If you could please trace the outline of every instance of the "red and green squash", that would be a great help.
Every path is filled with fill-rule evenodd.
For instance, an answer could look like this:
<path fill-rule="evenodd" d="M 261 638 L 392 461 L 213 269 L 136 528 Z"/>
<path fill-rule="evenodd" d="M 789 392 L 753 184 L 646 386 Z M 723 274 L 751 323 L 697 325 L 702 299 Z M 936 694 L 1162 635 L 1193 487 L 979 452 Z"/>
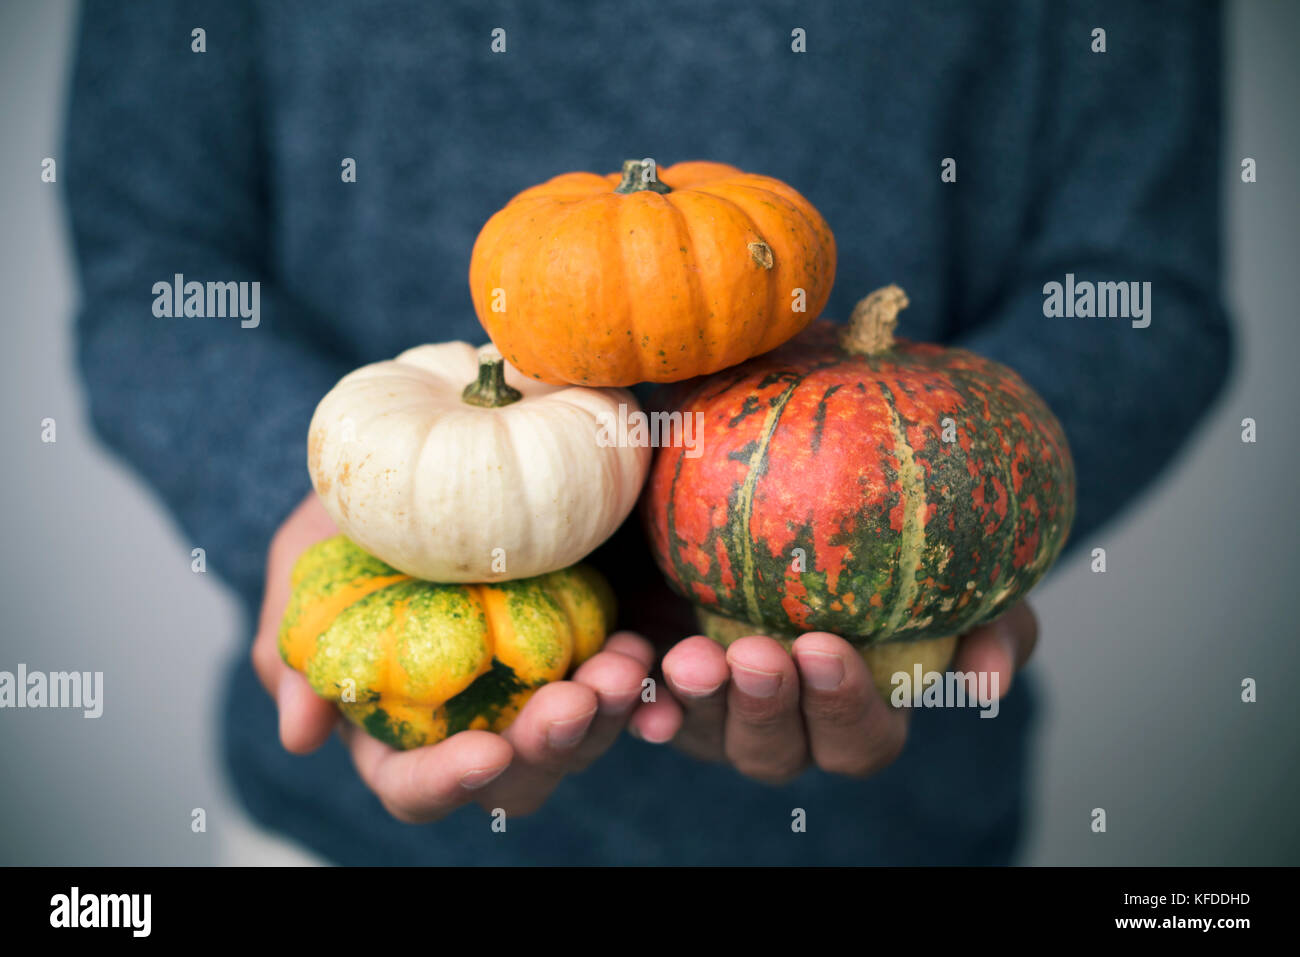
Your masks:
<path fill-rule="evenodd" d="M 614 618 L 614 598 L 608 585 L 596 571 L 582 564 L 534 577 L 490 584 L 437 584 L 403 574 L 339 535 L 312 546 L 299 558 L 292 573 L 292 593 L 278 634 L 282 659 L 306 676 L 315 693 L 337 703 L 343 715 L 375 737 L 401 750 L 432 744 L 464 729 L 504 730 L 539 686 L 561 678 L 600 649 Z"/>
<path fill-rule="evenodd" d="M 837 633 L 859 646 L 883 690 L 895 668 L 946 668 L 957 635 L 995 617 L 1025 595 L 1059 555 L 1076 511 L 1072 458 L 1061 425 L 1040 397 L 1013 370 L 965 350 L 893 339 L 897 313 L 908 303 L 901 289 L 892 285 L 860 302 L 847 328 L 820 320 L 782 348 L 731 369 L 680 386 L 669 400 L 672 409 L 703 415 L 694 456 L 678 446 L 658 450 L 642 505 L 651 548 L 671 587 L 697 605 L 705 632 L 724 643 L 746 634 L 768 634 L 787 642 L 807 630 Z"/>

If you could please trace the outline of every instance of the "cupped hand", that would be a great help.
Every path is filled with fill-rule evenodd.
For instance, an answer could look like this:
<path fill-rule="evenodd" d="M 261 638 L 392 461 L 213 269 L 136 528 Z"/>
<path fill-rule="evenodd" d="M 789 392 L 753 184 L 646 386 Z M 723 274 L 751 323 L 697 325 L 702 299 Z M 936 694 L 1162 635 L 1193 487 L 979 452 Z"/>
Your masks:
<path fill-rule="evenodd" d="M 268 556 L 266 589 L 251 658 L 261 681 L 278 705 L 280 739 L 287 750 L 304 755 L 322 746 L 337 725 L 361 778 L 395 818 L 416 824 L 437 819 L 473 800 L 488 810 L 501 808 L 509 815 L 528 814 L 540 807 L 565 775 L 585 768 L 614 742 L 639 703 L 642 685 L 654 661 L 653 647 L 640 636 L 627 632 L 612 634 L 601 651 L 582 664 L 570 679 L 541 687 L 503 734 L 466 730 L 439 743 L 405 752 L 393 749 L 343 720 L 334 705 L 314 693 L 305 677 L 285 664 L 278 651 L 278 627 L 290 594 L 290 571 L 304 548 L 338 533 L 336 527 L 313 493 L 298 506 L 273 537 Z"/>
<path fill-rule="evenodd" d="M 784 783 L 811 766 L 850 777 L 868 777 L 897 759 L 906 742 L 911 709 L 892 707 L 876 690 L 866 663 L 849 642 L 832 634 L 812 632 L 798 637 L 790 654 L 774 639 L 758 636 L 741 638 L 725 648 L 703 636 L 690 637 L 674 646 L 663 658 L 662 672 L 670 693 L 636 711 L 629 728 L 645 741 L 673 743 L 686 752 L 702 759 L 728 762 L 742 774 L 767 783 Z M 1014 674 L 1032 654 L 1039 628 L 1030 606 L 1021 602 L 996 620 L 966 633 L 958 643 L 952 670 L 996 673 L 999 699 L 1009 690 Z"/>

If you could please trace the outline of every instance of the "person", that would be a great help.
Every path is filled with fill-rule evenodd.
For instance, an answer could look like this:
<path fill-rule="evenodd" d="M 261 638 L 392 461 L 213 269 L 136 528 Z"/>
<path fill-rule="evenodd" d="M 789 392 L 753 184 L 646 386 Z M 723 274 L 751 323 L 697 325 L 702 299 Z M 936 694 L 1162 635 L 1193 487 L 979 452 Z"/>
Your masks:
<path fill-rule="evenodd" d="M 864 665 L 837 636 L 801 636 L 793 659 L 769 639 L 751 638 L 724 651 L 678 623 L 631 525 L 595 554 L 625 605 L 621 632 L 569 679 L 543 688 L 506 733 L 465 732 L 431 748 L 398 754 L 348 726 L 275 656 L 274 631 L 295 556 L 333 529 L 309 491 L 304 442 L 313 406 L 346 371 L 425 341 L 486 340 L 472 313 L 465 275 L 477 229 L 517 191 L 570 169 L 614 170 L 627 157 L 721 160 L 790 182 L 823 212 L 837 236 L 840 267 L 827 315 L 843 319 L 858 296 L 895 281 L 910 292 L 905 337 L 957 343 L 1013 367 L 1042 395 L 1064 423 L 1077 465 L 1079 498 L 1073 545 L 1090 547 L 1100 526 L 1153 481 L 1219 391 L 1231 362 L 1230 326 L 1219 302 L 1219 10 L 1210 4 L 921 4 L 834 2 L 803 10 L 777 0 L 487 6 L 469 2 L 116 4 L 89 0 L 82 14 L 67 131 L 66 185 L 82 286 L 78 350 L 96 429 L 150 484 L 259 622 L 253 649 L 232 671 L 225 703 L 224 752 L 241 798 L 257 820 L 335 861 L 350 863 L 909 864 L 1010 862 L 1021 831 L 1035 695 L 1028 676 L 1011 677 L 1032 650 L 1037 626 L 1025 605 L 962 640 L 957 667 L 1000 672 L 1004 695 L 996 721 L 959 709 L 899 713 L 871 693 Z M 152 287 L 175 277 L 260 284 L 259 321 L 154 316 Z M 1149 323 L 1048 315 L 1045 286 L 1070 281 L 1150 282 Z M 663 674 L 656 702 L 640 701 L 641 679 Z M 503 833 L 475 805 L 507 812 Z"/>

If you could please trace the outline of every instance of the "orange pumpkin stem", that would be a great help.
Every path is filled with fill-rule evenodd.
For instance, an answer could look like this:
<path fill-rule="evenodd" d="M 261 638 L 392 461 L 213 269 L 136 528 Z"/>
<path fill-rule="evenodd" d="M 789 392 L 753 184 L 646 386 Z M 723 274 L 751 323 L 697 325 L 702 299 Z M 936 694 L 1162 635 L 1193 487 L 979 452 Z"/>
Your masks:
<path fill-rule="evenodd" d="M 899 312 L 910 304 L 907 295 L 899 286 L 892 284 L 872 293 L 858 302 L 852 313 L 848 324 L 841 334 L 840 346 L 849 354 L 872 355 L 888 351 L 894 344 L 894 332 Z"/>
<path fill-rule="evenodd" d="M 508 405 L 521 399 L 523 393 L 506 384 L 504 376 L 504 359 L 495 347 L 486 347 L 479 354 L 478 380 L 467 385 L 462 394 L 463 401 L 469 404 L 486 408 L 495 408 Z"/>
<path fill-rule="evenodd" d="M 660 194 L 671 192 L 671 188 L 657 179 L 657 168 L 655 160 L 649 157 L 639 160 L 625 160 L 622 167 L 622 180 L 615 189 L 616 193 L 625 194 L 641 191 L 652 191 Z"/>

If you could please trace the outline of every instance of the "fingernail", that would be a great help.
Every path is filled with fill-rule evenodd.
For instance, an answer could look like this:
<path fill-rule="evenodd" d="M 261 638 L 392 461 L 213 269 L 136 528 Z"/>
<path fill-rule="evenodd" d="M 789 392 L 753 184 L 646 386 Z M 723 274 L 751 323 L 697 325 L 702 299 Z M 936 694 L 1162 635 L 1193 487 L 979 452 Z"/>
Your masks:
<path fill-rule="evenodd" d="M 774 696 L 780 688 L 781 682 L 781 674 L 752 669 L 736 664 L 733 668 L 732 679 L 741 692 L 754 698 L 768 698 Z"/>
<path fill-rule="evenodd" d="M 646 737 L 644 732 L 639 728 L 633 727 L 629 724 L 627 733 L 639 741 L 644 741 L 648 744 L 664 744 L 668 739 L 658 739 L 658 737 Z"/>
<path fill-rule="evenodd" d="M 631 709 L 638 699 L 638 695 L 634 693 L 630 695 L 623 693 L 617 693 L 601 691 L 597 691 L 599 713 L 609 716 L 619 716 Z"/>
<path fill-rule="evenodd" d="M 703 687 L 687 685 L 675 680 L 672 684 L 673 690 L 678 692 L 687 697 L 694 698 L 702 698 L 707 697 L 717 692 L 724 682 L 720 682 L 709 687 Z"/>
<path fill-rule="evenodd" d="M 797 657 L 800 672 L 811 687 L 821 691 L 832 691 L 839 687 L 844 679 L 845 671 L 842 658 L 838 655 L 816 651 L 801 651 Z"/>
<path fill-rule="evenodd" d="M 626 729 L 629 734 L 638 740 L 651 745 L 661 745 L 666 743 L 672 738 L 663 738 L 647 737 L 641 729 L 630 724 Z"/>
<path fill-rule="evenodd" d="M 470 790 L 482 788 L 501 775 L 509 765 L 502 765 L 494 768 L 479 769 L 467 772 L 460 777 L 460 783 L 463 788 Z"/>
<path fill-rule="evenodd" d="M 592 711 L 579 717 L 562 721 L 553 721 L 548 725 L 547 740 L 550 747 L 557 749 L 561 749 L 573 747 L 582 739 L 590 725 L 596 713 L 594 708 Z"/>

